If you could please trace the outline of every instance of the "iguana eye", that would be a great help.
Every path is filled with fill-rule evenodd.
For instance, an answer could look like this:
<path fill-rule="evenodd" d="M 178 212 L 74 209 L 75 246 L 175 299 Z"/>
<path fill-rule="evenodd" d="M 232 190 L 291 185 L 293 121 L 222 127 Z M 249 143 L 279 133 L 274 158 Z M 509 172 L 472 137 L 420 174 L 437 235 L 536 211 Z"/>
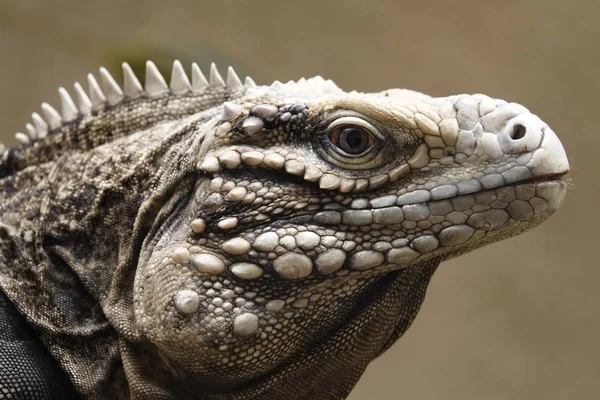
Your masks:
<path fill-rule="evenodd" d="M 375 144 L 376 140 L 374 133 L 375 129 L 372 125 L 361 119 L 352 117 L 347 117 L 336 120 L 328 126 L 329 136 L 329 140 L 333 145 L 334 149 L 343 155 L 349 157 L 357 157 L 361 156 L 371 148 Z"/>
<path fill-rule="evenodd" d="M 372 146 L 374 142 L 374 139 L 371 134 L 361 127 L 352 125 L 338 127 L 330 133 L 329 138 L 333 145 L 350 155 L 360 155 Z"/>

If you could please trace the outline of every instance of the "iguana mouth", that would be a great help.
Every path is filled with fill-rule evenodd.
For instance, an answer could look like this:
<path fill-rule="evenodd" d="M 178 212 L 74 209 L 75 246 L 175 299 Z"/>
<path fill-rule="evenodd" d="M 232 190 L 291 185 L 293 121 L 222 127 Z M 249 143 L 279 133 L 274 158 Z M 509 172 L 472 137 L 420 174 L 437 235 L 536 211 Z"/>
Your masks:
<path fill-rule="evenodd" d="M 239 230 L 231 231 L 234 232 L 250 230 L 269 225 L 271 226 L 278 227 L 288 224 L 305 224 L 311 222 L 316 214 L 318 214 L 324 210 L 319 210 L 314 212 L 304 211 L 300 211 L 295 215 L 289 215 L 278 217 L 273 217 L 273 219 L 268 221 L 241 226 Z M 536 178 L 532 178 L 518 182 L 513 183 L 490 189 L 486 189 L 475 192 L 469 194 L 473 195 L 507 187 L 530 186 L 534 186 L 546 183 L 560 183 L 566 185 L 569 183 L 568 172 L 561 174 L 555 174 Z M 410 203 L 405 205 L 420 204 L 425 204 L 432 201 L 451 200 L 462 196 L 460 195 L 451 197 L 414 203 Z M 340 206 L 335 208 L 338 211 L 346 211 L 352 208 Z M 367 207 L 360 210 L 369 210 L 373 211 L 378 208 Z M 329 207 L 329 211 L 334 208 Z"/>
<path fill-rule="evenodd" d="M 566 172 L 562 173 L 552 174 L 549 175 L 538 177 L 528 179 L 505 186 L 514 186 L 531 184 L 535 184 L 547 182 L 562 182 L 567 183 L 569 180 L 568 176 L 570 172 Z"/>

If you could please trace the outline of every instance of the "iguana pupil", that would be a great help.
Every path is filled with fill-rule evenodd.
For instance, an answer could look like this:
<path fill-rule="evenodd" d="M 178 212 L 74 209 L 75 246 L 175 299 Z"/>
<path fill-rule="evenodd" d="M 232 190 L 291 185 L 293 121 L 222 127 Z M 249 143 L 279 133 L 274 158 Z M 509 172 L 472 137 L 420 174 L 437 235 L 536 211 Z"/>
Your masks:
<path fill-rule="evenodd" d="M 360 154 L 367 150 L 369 146 L 369 135 L 363 128 L 357 127 L 344 127 L 339 136 L 339 142 L 338 144 L 341 149 L 350 154 Z"/>

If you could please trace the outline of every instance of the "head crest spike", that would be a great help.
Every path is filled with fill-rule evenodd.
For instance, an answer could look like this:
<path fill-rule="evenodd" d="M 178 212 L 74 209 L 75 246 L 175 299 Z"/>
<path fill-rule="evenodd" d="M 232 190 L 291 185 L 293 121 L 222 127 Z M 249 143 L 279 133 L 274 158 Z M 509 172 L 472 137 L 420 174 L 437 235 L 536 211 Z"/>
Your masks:
<path fill-rule="evenodd" d="M 91 112 L 92 106 L 91 101 L 85 92 L 80 84 L 77 81 L 74 85 L 76 95 L 76 99 L 79 111 L 83 114 L 87 114 Z"/>
<path fill-rule="evenodd" d="M 121 102 L 124 96 L 123 92 L 120 87 L 114 79 L 106 68 L 101 67 L 99 71 L 103 90 L 106 96 L 109 105 L 115 105 Z"/>
<path fill-rule="evenodd" d="M 25 134 L 20 132 L 17 132 L 15 135 L 16 140 L 20 142 L 22 144 L 30 144 L 31 142 L 31 140 L 28 135 Z M 0 148 L 4 146 L 0 144 Z"/>
<path fill-rule="evenodd" d="M 50 105 L 47 103 L 42 103 L 41 107 L 44 114 L 45 118 L 49 125 L 50 129 L 55 129 L 60 127 L 62 123 L 62 118 L 58 112 Z"/>
<path fill-rule="evenodd" d="M 123 62 L 122 65 L 123 74 L 124 78 L 123 89 L 124 94 L 129 98 L 132 99 L 140 97 L 144 93 L 144 89 L 133 71 L 127 62 Z"/>
<path fill-rule="evenodd" d="M 169 90 L 166 82 L 156 66 L 152 61 L 147 61 L 146 64 L 145 90 L 149 97 L 157 97 L 162 95 L 168 92 Z"/>
<path fill-rule="evenodd" d="M 73 100 L 65 88 L 61 87 L 58 90 L 61 102 L 62 119 L 67 122 L 74 120 L 78 117 L 79 111 L 76 106 Z"/>
<path fill-rule="evenodd" d="M 35 128 L 31 123 L 27 123 L 25 126 L 27 131 L 27 135 L 28 135 L 31 140 L 32 138 L 32 140 L 37 138 L 37 132 Z"/>
<path fill-rule="evenodd" d="M 249 76 L 248 75 L 245 79 L 244 85 L 249 88 L 252 88 L 257 86 L 257 85 L 253 79 Z"/>
<path fill-rule="evenodd" d="M 173 93 L 178 95 L 188 93 L 191 89 L 191 85 L 189 80 L 185 72 L 181 63 L 176 59 L 173 64 L 173 65 L 170 83 L 170 88 Z"/>
<path fill-rule="evenodd" d="M 284 84 L 279 81 L 280 80 L 275 80 L 270 86 L 271 89 L 275 90 L 282 91 L 284 87 Z"/>
<path fill-rule="evenodd" d="M 193 62 L 192 67 L 192 90 L 194 93 L 198 93 L 202 91 L 208 87 L 209 83 L 197 64 Z"/>
<path fill-rule="evenodd" d="M 37 133 L 37 137 L 40 138 L 47 136 L 48 130 L 48 125 L 44 119 L 37 113 L 33 112 L 35 113 L 32 113 L 32 119 Z"/>
<path fill-rule="evenodd" d="M 228 67 L 227 76 L 227 86 L 231 89 L 236 90 L 241 89 L 244 87 L 240 79 L 233 68 L 230 66 Z"/>
<path fill-rule="evenodd" d="M 221 88 L 226 86 L 226 85 L 217 68 L 215 63 L 212 63 L 210 69 L 209 83 L 211 88 Z"/>
<path fill-rule="evenodd" d="M 105 95 L 101 90 L 94 76 L 90 73 L 88 76 L 88 81 L 90 98 L 92 106 L 92 110 L 100 110 L 104 108 L 106 101 Z"/>

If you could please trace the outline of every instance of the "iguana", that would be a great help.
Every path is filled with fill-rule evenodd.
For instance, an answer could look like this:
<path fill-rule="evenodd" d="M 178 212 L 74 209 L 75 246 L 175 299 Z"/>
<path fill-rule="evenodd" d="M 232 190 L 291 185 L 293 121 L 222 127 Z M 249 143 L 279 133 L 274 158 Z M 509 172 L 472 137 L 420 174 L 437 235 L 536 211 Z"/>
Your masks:
<path fill-rule="evenodd" d="M 258 86 L 248 77 L 243 84 L 231 67 L 224 81 L 213 63 L 208 81 L 196 64 L 192 65 L 190 82 L 180 62 L 174 62 L 169 86 L 151 61 L 147 63 L 144 88 L 128 65 L 123 63 L 124 82 L 121 88 L 105 68 L 100 69 L 100 85 L 90 73 L 88 93 L 75 83 L 75 100 L 60 87 L 61 114 L 45 102 L 25 133 L 16 134 L 22 145 L 0 149 L 0 286 L 1 298 L 0 398 L 71 398 L 77 394 L 88 399 L 344 399 L 372 360 L 390 347 L 412 323 L 424 298 L 428 282 L 440 262 L 536 227 L 558 209 L 567 190 L 562 178 L 570 168 L 558 136 L 541 120 L 522 106 L 478 94 L 435 98 L 409 90 L 394 89 L 376 93 L 345 92 L 323 77 Z"/>

